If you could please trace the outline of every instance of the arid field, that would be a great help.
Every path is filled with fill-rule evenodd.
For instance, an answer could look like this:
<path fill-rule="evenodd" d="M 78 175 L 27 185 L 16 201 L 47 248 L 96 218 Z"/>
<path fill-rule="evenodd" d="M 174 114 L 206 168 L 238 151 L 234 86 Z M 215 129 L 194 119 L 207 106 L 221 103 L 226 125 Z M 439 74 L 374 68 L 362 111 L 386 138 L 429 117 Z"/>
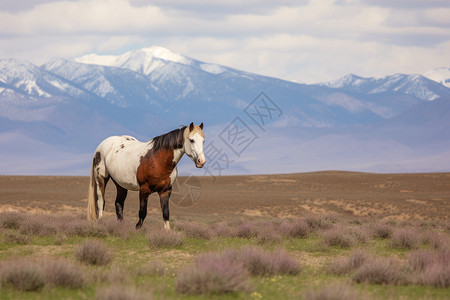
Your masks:
<path fill-rule="evenodd" d="M 138 220 L 138 194 L 129 191 L 124 210 L 124 221 L 117 222 L 114 209 L 115 187 L 111 182 L 107 189 L 106 216 L 93 224 L 86 220 L 86 196 L 89 177 L 0 176 L 0 299 L 306 299 L 448 299 L 450 284 L 450 173 L 408 174 L 376 174 L 329 171 L 299 174 L 209 177 L 179 177 L 171 198 L 171 232 L 164 231 L 158 196 L 152 195 L 149 202 L 149 212 L 142 228 L 137 231 L 134 226 Z"/>
<path fill-rule="evenodd" d="M 177 194 L 175 187 L 171 207 L 171 215 L 175 217 L 200 215 L 206 217 L 229 215 L 271 217 L 299 217 L 311 214 L 334 214 L 347 217 L 364 217 L 388 220 L 443 220 L 448 221 L 450 214 L 450 173 L 402 174 L 377 174 L 330 171 L 324 172 L 278 175 L 235 176 L 178 178 L 180 189 Z M 35 213 L 84 213 L 87 205 L 86 201 L 88 177 L 0 176 L 0 211 L 17 211 Z M 138 209 L 138 193 L 129 192 L 125 205 L 124 212 L 127 218 L 137 219 Z M 107 189 L 106 214 L 115 214 L 114 206 L 115 192 L 114 184 L 110 182 Z M 156 195 L 152 195 L 149 201 L 149 215 L 160 215 L 159 201 Z"/>

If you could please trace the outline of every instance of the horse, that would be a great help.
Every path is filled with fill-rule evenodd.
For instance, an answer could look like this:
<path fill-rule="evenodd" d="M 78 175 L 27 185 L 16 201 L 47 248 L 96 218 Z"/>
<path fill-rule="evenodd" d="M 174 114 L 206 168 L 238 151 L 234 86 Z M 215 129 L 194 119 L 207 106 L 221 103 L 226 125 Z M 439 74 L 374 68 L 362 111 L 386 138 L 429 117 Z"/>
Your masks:
<path fill-rule="evenodd" d="M 141 142 L 130 136 L 113 136 L 106 139 L 99 144 L 93 157 L 88 194 L 88 202 L 87 211 L 88 219 L 93 221 L 102 217 L 105 206 L 105 189 L 110 178 L 114 183 L 117 191 L 115 203 L 116 213 L 118 220 L 123 220 L 123 209 L 128 190 L 139 191 L 139 199 L 140 203 L 139 218 L 136 229 L 141 227 L 147 214 L 147 204 L 149 195 L 155 192 L 159 194 L 160 202 L 165 229 L 170 229 L 169 216 L 169 201 L 172 190 L 172 185 L 177 176 L 177 164 L 184 154 L 191 158 L 197 168 L 202 168 L 206 161 L 203 149 L 205 138 L 203 131 L 203 122 L 199 126 L 192 124 L 182 127 L 156 137 L 147 142 Z"/>

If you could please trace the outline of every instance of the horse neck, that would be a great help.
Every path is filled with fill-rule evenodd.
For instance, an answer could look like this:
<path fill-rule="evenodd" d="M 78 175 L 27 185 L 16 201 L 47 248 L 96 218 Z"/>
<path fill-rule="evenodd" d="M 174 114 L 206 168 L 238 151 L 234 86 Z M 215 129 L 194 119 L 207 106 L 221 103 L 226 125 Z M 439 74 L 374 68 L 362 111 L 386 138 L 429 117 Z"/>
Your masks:
<path fill-rule="evenodd" d="M 185 154 L 184 147 L 180 148 L 174 149 L 174 159 L 173 159 L 175 164 L 177 164 L 184 154 Z"/>

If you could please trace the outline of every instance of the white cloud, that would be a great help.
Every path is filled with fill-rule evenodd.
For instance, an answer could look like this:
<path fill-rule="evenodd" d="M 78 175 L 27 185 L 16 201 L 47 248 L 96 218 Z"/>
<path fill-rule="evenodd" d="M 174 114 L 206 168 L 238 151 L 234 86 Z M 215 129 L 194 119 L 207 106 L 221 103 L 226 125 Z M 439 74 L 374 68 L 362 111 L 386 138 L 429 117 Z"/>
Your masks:
<path fill-rule="evenodd" d="M 450 24 L 448 18 L 450 6 L 446 1 L 408 1 L 402 0 L 384 1 L 360 0 L 274 1 L 255 0 L 247 1 L 216 1 L 196 0 L 188 5 L 182 0 L 163 1 L 125 0 L 89 0 L 72 1 L 44 0 L 34 1 L 22 0 L 17 2 L 9 0 L 0 5 L 0 57 L 12 57 L 25 58 L 37 63 L 43 63 L 50 58 L 57 56 L 69 58 L 95 52 L 102 54 L 116 54 L 127 50 L 156 45 L 160 45 L 197 59 L 229 66 L 266 75 L 310 83 L 331 80 L 349 73 L 354 73 L 366 76 L 380 76 L 393 73 L 418 73 L 440 66 L 446 66 L 450 60 Z"/>

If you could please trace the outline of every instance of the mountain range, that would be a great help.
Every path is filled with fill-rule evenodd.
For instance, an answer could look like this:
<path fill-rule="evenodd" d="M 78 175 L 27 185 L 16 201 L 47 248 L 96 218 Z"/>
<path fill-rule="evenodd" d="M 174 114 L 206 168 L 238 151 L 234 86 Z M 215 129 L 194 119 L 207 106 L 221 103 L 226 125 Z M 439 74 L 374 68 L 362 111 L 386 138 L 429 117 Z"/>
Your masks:
<path fill-rule="evenodd" d="M 0 174 L 42 174 L 87 175 L 94 150 L 103 139 L 111 135 L 128 134 L 144 141 L 184 124 L 204 122 L 207 139 L 205 145 L 210 168 L 197 171 L 188 159 L 182 159 L 180 171 L 200 175 L 299 172 L 332 169 L 385 172 L 450 171 L 450 68 L 440 68 L 420 74 L 396 74 L 378 78 L 366 78 L 351 74 L 332 82 L 305 84 L 259 75 L 193 59 L 161 47 L 151 47 L 128 52 L 117 56 L 88 55 L 71 60 L 56 58 L 41 66 L 25 61 L 13 59 L 0 59 Z M 232 133 L 243 132 L 238 143 Z"/>

